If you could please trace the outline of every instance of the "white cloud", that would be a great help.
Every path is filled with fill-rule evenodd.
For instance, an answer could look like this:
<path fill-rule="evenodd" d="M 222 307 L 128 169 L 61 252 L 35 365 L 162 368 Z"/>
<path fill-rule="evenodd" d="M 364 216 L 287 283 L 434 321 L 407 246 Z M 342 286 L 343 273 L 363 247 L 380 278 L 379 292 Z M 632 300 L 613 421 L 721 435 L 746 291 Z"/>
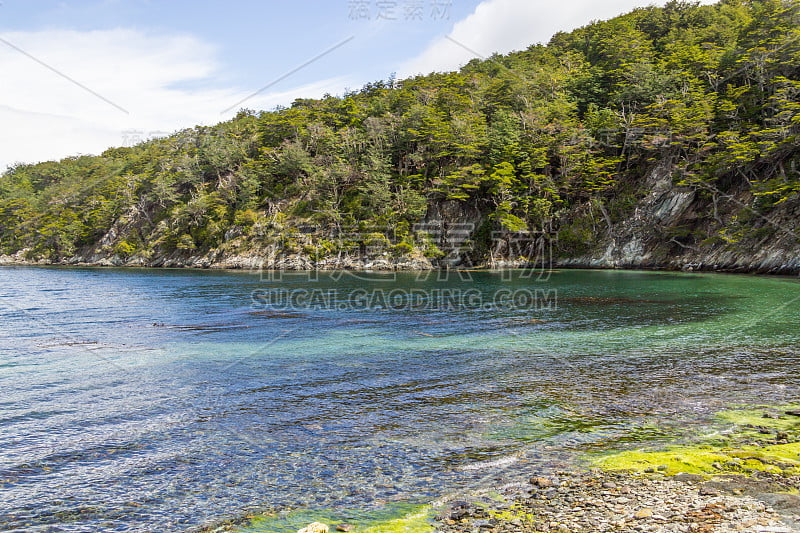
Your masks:
<path fill-rule="evenodd" d="M 212 46 L 194 37 L 154 35 L 132 30 L 118 29 L 83 32 L 60 30 L 32 32 L 12 32 L 0 34 L 0 61 L 4 68 L 3 81 L 0 85 L 0 170 L 15 162 L 34 162 L 83 153 L 98 153 L 107 148 L 124 144 L 131 131 L 141 131 L 145 137 L 154 132 L 169 132 L 199 124 L 214 124 L 235 114 L 236 108 L 225 114 L 221 112 L 250 95 L 257 88 L 242 90 L 215 78 L 220 69 Z M 266 109 L 292 101 L 296 97 L 320 96 L 326 92 L 336 93 L 347 83 L 341 79 L 331 79 L 279 92 L 266 92 L 244 102 L 240 107 Z"/>
<path fill-rule="evenodd" d="M 477 56 L 487 57 L 496 52 L 501 53 L 524 49 L 535 43 L 546 43 L 557 31 L 568 31 L 585 25 L 595 20 L 603 20 L 651 3 L 664 4 L 664 0 L 653 2 L 646 0 L 562 0 L 558 1 L 532 0 L 487 0 L 480 3 L 472 14 L 454 24 L 449 36 L 453 41 L 441 36 L 418 56 L 402 65 L 397 71 L 400 76 L 405 77 L 437 71 L 455 70 Z M 712 3 L 717 0 L 703 0 L 703 3 Z"/>

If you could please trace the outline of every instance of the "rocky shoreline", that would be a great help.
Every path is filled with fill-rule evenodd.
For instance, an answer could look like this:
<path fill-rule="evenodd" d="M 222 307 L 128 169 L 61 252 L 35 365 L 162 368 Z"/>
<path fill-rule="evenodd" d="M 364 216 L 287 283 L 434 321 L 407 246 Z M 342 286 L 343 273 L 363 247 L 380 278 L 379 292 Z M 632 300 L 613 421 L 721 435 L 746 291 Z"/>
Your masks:
<path fill-rule="evenodd" d="M 436 531 L 440 533 L 524 533 L 659 532 L 674 533 L 693 532 L 706 533 L 717 532 L 788 533 L 800 530 L 800 408 L 788 406 L 783 409 L 771 408 L 720 412 L 718 417 L 735 425 L 713 439 L 649 450 L 630 450 L 593 458 L 589 464 L 595 468 L 579 471 L 562 471 L 546 477 L 534 476 L 525 483 L 506 486 L 479 494 L 469 501 L 450 501 L 438 517 Z"/>
<path fill-rule="evenodd" d="M 161 258 L 154 261 L 128 260 L 112 257 L 93 258 L 79 257 L 56 261 L 44 260 L 32 261 L 23 259 L 20 254 L 13 255 L 0 255 L 0 266 L 47 266 L 111 268 L 194 269 L 211 270 L 268 271 L 348 271 L 409 272 L 429 271 L 447 268 L 433 263 L 424 257 L 394 258 L 337 258 L 316 262 L 301 256 L 287 258 L 266 264 L 260 256 L 235 256 L 220 258 L 201 256 L 186 258 Z M 623 261 L 588 256 L 581 258 L 568 258 L 557 260 L 548 268 L 582 270 L 637 270 L 648 271 L 726 273 L 789 276 L 800 276 L 800 257 L 788 260 L 743 262 L 738 260 L 723 263 L 698 261 L 690 262 L 675 260 L 665 263 L 650 261 Z M 495 261 L 495 262 L 471 266 L 469 270 L 502 270 L 531 268 L 544 269 L 540 266 L 533 266 L 517 261 Z"/>
<path fill-rule="evenodd" d="M 800 530 L 800 496 L 786 492 L 800 489 L 800 476 L 789 478 L 762 472 L 755 478 L 740 476 L 724 476 L 707 480 L 703 476 L 683 473 L 673 476 L 658 474 L 637 475 L 629 472 L 612 472 L 595 469 L 587 472 L 561 472 L 549 477 L 534 477 L 526 484 L 509 486 L 481 495 L 470 501 L 451 501 L 437 518 L 436 533 L 524 533 L 543 532 L 562 533 L 607 532 L 719 532 L 788 533 Z"/>
<path fill-rule="evenodd" d="M 345 523 L 329 525 L 315 522 L 300 530 L 304 532 L 344 531 L 378 533 L 598 533 L 610 532 L 653 533 L 800 533 L 800 477 L 761 472 L 751 477 L 736 475 L 706 476 L 684 473 L 670 475 L 659 472 L 644 474 L 623 471 L 587 470 L 558 471 L 546 477 L 534 476 L 524 483 L 514 483 L 470 494 L 468 498 L 435 503 L 431 508 L 434 525 L 428 525 L 418 516 L 363 529 Z M 209 533 L 232 532 L 244 524 L 230 522 L 224 525 L 208 527 L 197 530 Z"/>

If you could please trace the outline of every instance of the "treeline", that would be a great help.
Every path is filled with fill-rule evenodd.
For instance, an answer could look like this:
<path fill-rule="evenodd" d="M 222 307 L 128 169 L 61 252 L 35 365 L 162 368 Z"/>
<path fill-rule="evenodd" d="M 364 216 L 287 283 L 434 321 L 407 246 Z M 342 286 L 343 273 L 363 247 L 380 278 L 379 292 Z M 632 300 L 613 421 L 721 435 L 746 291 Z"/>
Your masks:
<path fill-rule="evenodd" d="M 109 149 L 102 154 L 13 167 L 0 178 L 0 253 L 25 252 L 27 258 L 59 260 L 88 248 L 126 258 L 181 252 L 192 254 L 228 247 L 244 248 L 272 240 L 290 243 L 302 224 L 334 229 L 357 226 L 394 228 L 390 244 L 395 254 L 409 253 L 421 246 L 411 229 L 436 202 L 460 202 L 486 215 L 475 239 L 490 231 L 556 228 L 562 253 L 580 253 L 589 248 L 598 232 L 629 216 L 637 200 L 648 192 L 643 177 L 659 164 L 670 170 L 674 182 L 714 199 L 744 185 L 757 200 L 714 232 L 678 236 L 690 242 L 712 239 L 734 242 L 747 233 L 749 219 L 797 197 L 800 187 L 800 8 L 797 0 L 726 0 L 711 6 L 672 1 L 663 8 L 649 7 L 552 37 L 551 43 L 468 63 L 460 71 L 376 82 L 341 96 L 297 100 L 289 107 L 266 112 L 242 111 L 234 119 L 212 127 L 197 127 L 132 147 Z M 333 243 L 318 241 L 315 254 L 335 253 Z"/>

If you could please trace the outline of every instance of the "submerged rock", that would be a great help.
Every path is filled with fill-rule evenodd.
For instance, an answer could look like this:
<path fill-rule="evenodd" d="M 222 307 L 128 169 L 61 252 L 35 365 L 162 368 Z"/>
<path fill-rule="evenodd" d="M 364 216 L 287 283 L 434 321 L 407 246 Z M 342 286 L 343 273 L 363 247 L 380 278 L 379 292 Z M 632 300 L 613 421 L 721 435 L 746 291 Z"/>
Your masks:
<path fill-rule="evenodd" d="M 541 477 L 534 477 L 530 479 L 530 483 L 535 486 L 539 488 L 548 488 L 553 486 L 553 481 L 547 478 Z"/>

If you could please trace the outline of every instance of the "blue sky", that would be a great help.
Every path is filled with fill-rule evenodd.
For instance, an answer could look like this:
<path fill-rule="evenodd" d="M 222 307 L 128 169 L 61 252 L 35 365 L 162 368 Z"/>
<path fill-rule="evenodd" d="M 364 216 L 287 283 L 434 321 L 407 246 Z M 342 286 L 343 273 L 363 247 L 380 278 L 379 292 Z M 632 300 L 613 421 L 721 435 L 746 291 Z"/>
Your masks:
<path fill-rule="evenodd" d="M 234 84 L 256 89 L 347 38 L 354 37 L 347 45 L 291 77 L 275 88 L 301 85 L 326 78 L 344 75 L 360 82 L 385 78 L 406 60 L 422 52 L 434 37 L 447 32 L 454 22 L 468 16 L 480 2 L 476 0 L 398 1 L 394 2 L 333 0 L 256 1 L 120 0 L 37 0 L 4 0 L 0 12 L 0 31 L 67 29 L 82 31 L 128 28 L 158 35 L 190 34 L 214 45 L 220 69 L 214 79 L 201 80 L 207 84 Z"/>
<path fill-rule="evenodd" d="M 400 78 L 418 73 L 455 69 L 477 55 L 522 49 L 535 42 L 545 42 L 557 31 L 570 29 L 652 3 L 648 0 L 373 0 L 216 1 L 155 0 L 1 0 L 0 5 L 0 64 L 4 69 L 0 91 L 0 171 L 13 162 L 32 162 L 82 153 L 97 153 L 110 146 L 117 146 L 199 124 L 212 124 L 230 117 L 240 107 L 267 109 L 291 103 L 294 98 L 338 94 L 397 72 Z M 270 83 L 270 87 L 252 98 L 247 97 Z M 278 83 L 271 83 L 294 70 Z"/>

